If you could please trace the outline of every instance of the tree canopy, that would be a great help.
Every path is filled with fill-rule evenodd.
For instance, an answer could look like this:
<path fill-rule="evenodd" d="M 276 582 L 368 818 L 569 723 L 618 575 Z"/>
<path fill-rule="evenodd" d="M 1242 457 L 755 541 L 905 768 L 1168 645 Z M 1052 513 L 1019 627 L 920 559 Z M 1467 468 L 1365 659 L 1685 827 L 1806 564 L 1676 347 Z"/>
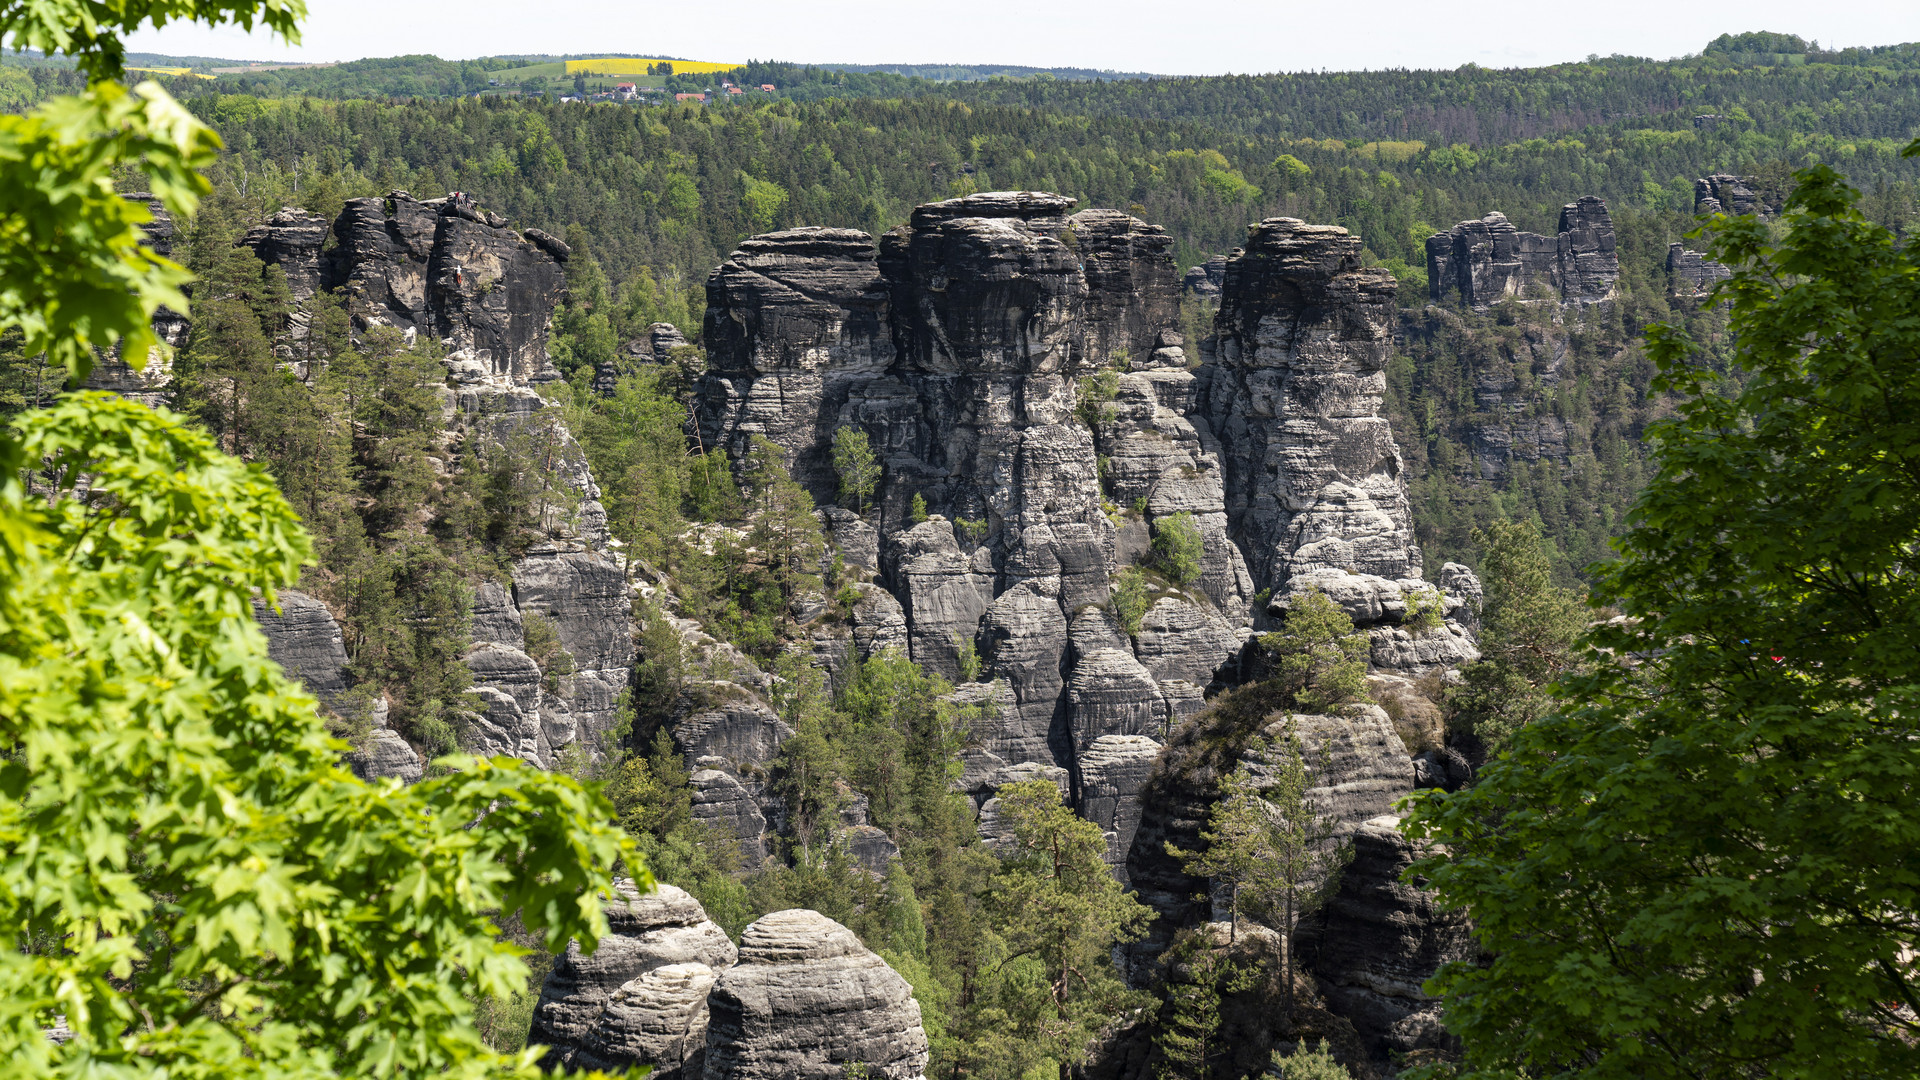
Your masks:
<path fill-rule="evenodd" d="M 1915 653 L 1920 649 L 1920 584 L 1912 568 L 1920 517 L 1920 252 L 1862 217 L 1854 189 L 1822 165 L 1799 173 L 1780 237 L 1758 219 L 1715 219 L 1712 230 L 1718 256 L 1741 268 L 1717 295 L 1729 303 L 1743 385 L 1729 385 L 1700 363 L 1684 333 L 1663 327 L 1649 334 L 1661 386 L 1682 395 L 1676 416 L 1652 429 L 1658 469 L 1595 592 L 1626 615 L 1589 633 L 1590 671 L 1567 678 L 1557 712 L 1522 728 L 1475 787 L 1418 803 L 1411 831 L 1448 847 L 1418 867 L 1448 901 L 1468 907 L 1489 962 L 1446 968 L 1431 986 L 1449 998 L 1448 1022 L 1465 1040 L 1469 1075 L 1509 1075 L 1512 1068 L 1565 1077 L 1756 1075 L 1817 1078 L 1911 1075 L 1920 1070 L 1920 975 L 1911 946 L 1920 936 L 1920 821 L 1912 813 L 1920 771 Z"/>

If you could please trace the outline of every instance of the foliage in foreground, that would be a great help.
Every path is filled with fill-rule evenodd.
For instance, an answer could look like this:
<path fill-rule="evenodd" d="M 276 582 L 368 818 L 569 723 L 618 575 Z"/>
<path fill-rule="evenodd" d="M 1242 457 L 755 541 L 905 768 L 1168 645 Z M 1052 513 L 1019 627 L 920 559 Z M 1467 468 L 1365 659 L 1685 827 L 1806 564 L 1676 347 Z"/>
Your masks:
<path fill-rule="evenodd" d="M 1 466 L 0 726 L 0 916 L 6 934 L 26 947 L 0 954 L 0 1047 L 20 1075 L 77 1075 L 106 1066 L 134 1076 L 532 1075 L 531 1059 L 494 1055 L 472 1025 L 467 993 L 506 995 L 525 986 L 526 968 L 488 913 L 519 911 L 553 949 L 606 931 L 595 895 L 615 857 L 632 854 L 601 800 L 570 780 L 501 760 L 448 759 L 441 774 L 413 787 L 366 785 L 345 772 L 310 697 L 284 679 L 252 617 L 251 589 L 271 595 L 308 558 L 309 542 L 268 476 L 225 455 L 178 417 L 100 394 L 81 394 L 20 419 Z M 42 1032 L 62 1016 L 74 1039 L 56 1046 Z"/>
<path fill-rule="evenodd" d="M 1747 384 L 1735 397 L 1716 396 L 1686 337 L 1668 328 L 1649 334 L 1664 388 L 1686 395 L 1675 419 L 1654 429 L 1659 470 L 1595 592 L 1630 618 L 1591 632 L 1592 671 L 1567 680 L 1562 711 L 1521 728 L 1475 788 L 1418 803 L 1410 831 L 1449 850 L 1417 866 L 1448 901 L 1468 907 L 1490 963 L 1445 968 L 1429 987 L 1449 997 L 1448 1024 L 1465 1039 L 1468 1075 L 1511 1075 L 1513 1069 L 1572 1078 L 1761 1075 L 1802 1078 L 1908 1076 L 1920 1071 L 1920 971 L 1910 947 L 1920 936 L 1920 822 L 1911 811 L 1920 782 L 1919 691 L 1913 658 L 1920 645 L 1920 582 L 1911 569 L 1920 525 L 1920 253 L 1855 210 L 1857 195 L 1828 167 L 1800 172 L 1779 242 L 1755 219 L 1716 220 L 1718 258 L 1746 267 L 1723 287 Z"/>
<path fill-rule="evenodd" d="M 310 697 L 285 680 L 252 616 L 256 590 L 269 602 L 311 556 L 310 540 L 266 471 L 240 463 L 179 416 L 99 394 L 76 394 L 25 415 L 0 436 L 0 929 L 13 947 L 0 953 L 0 1047 L 15 1077 L 536 1076 L 535 1053 L 495 1054 L 474 1026 L 470 996 L 502 997 L 524 987 L 528 970 L 491 916 L 514 912 L 552 948 L 595 941 L 607 928 L 596 897 L 616 857 L 646 873 L 599 798 L 571 781 L 500 760 L 449 759 L 423 784 L 367 786 L 346 772 Z M 59 1 L 0 9 L 0 40 L 73 53 L 92 85 L 0 126 L 0 337 L 79 380 L 101 348 L 144 360 L 155 341 L 147 322 L 161 303 L 183 311 L 185 272 L 142 242 L 146 208 L 114 194 L 116 171 L 139 172 L 176 216 L 192 213 L 218 140 L 153 84 L 121 89 L 122 33 L 145 21 L 258 22 L 292 38 L 299 1 L 163 0 L 125 11 Z"/>

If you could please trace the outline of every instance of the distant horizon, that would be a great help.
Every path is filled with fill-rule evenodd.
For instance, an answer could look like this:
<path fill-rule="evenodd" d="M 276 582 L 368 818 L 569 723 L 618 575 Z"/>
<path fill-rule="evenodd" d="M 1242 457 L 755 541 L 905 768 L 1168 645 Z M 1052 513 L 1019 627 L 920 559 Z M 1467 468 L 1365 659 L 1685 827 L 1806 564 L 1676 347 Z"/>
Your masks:
<path fill-rule="evenodd" d="M 926 60 L 874 62 L 828 61 L 771 57 L 742 60 L 741 65 L 749 63 L 777 63 L 834 70 L 888 71 L 894 69 L 960 68 L 973 69 L 1008 69 L 1038 73 L 1066 70 L 1082 71 L 1124 79 L 1250 77 L 1326 72 L 1330 74 L 1404 71 L 1451 71 L 1477 62 L 1467 61 L 1450 67 L 1390 65 L 1377 67 L 1277 69 L 1265 71 L 1225 71 L 1180 73 L 1093 67 L 1075 64 L 1035 65 L 990 61 Z M 127 54 L 129 68 L 167 62 L 168 66 L 321 67 L 422 55 L 448 62 L 488 60 L 524 60 L 530 64 L 602 57 L 714 63 L 701 57 L 622 51 L 550 53 L 481 53 L 469 56 L 449 56 L 431 52 L 410 52 L 324 60 L 226 57 L 205 54 L 131 50 Z M 1659 63 L 1680 61 L 1701 56 L 1707 41 L 1700 48 L 1666 57 L 1623 53 L 1525 63 L 1478 65 L 1493 70 L 1521 70 L 1620 58 Z M 1879 48 L 1920 43 L 1920 37 L 1895 41 L 1833 45 L 1817 43 L 1821 51 L 1838 51 L 1850 48 Z M 7 50 L 5 55 L 42 55 L 30 50 Z"/>
<path fill-rule="evenodd" d="M 1015 35 L 1002 14 L 897 4 L 888 0 L 736 0 L 718 17 L 710 9 L 675 6 L 648 9 L 597 0 L 533 11 L 509 0 L 419 0 L 405 6 L 366 0 L 312 0 L 301 45 L 289 47 L 262 33 L 178 23 L 132 34 L 128 51 L 253 63 L 335 63 L 417 53 L 464 61 L 489 56 L 572 55 L 582 41 L 609 41 L 605 55 L 756 57 L 806 57 L 788 62 L 819 65 L 1068 68 L 1175 76 L 1212 76 L 1330 71 L 1453 70 L 1469 62 L 1492 68 L 1542 67 L 1616 54 L 1668 61 L 1699 52 L 1718 35 L 1762 30 L 1796 35 L 1830 49 L 1920 41 L 1920 6 L 1909 0 L 1866 0 L 1814 9 L 1796 0 L 1752 0 L 1736 12 L 1706 11 L 1649 0 L 1620 0 L 1600 19 L 1549 18 L 1527 0 L 1479 0 L 1464 11 L 1419 0 L 1377 0 L 1362 11 L 1294 0 L 1222 0 L 1187 15 L 1146 0 L 1067 0 L 1020 11 Z M 901 60 L 937 51 L 993 60 Z"/>

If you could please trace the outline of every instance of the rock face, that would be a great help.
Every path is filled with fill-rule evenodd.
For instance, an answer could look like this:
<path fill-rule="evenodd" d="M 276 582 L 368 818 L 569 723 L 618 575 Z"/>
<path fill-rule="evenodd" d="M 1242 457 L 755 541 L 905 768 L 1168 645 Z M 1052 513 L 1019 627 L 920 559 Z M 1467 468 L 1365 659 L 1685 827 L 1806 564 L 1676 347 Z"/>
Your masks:
<path fill-rule="evenodd" d="M 348 755 L 347 764 L 362 779 L 398 778 L 407 783 L 417 782 L 423 775 L 424 763 L 410 745 L 387 725 L 387 704 L 384 697 L 357 701 L 350 693 L 352 686 L 342 630 L 324 603 L 298 590 L 281 590 L 277 595 L 278 611 L 257 597 L 253 602 L 254 617 L 266 637 L 269 656 L 319 700 L 323 710 L 351 724 L 364 723 L 371 725 L 358 750 Z"/>
<path fill-rule="evenodd" d="M 454 375 L 464 381 L 521 384 L 557 377 L 545 353 L 552 311 L 565 289 L 563 265 L 552 244 L 542 246 L 505 227 L 505 220 L 480 210 L 465 196 L 422 201 L 398 190 L 385 197 L 350 199 L 332 227 L 339 243 L 328 271 L 328 284 L 346 291 L 350 310 L 361 325 L 389 325 L 408 332 L 430 335 L 447 343 Z"/>
<path fill-rule="evenodd" d="M 601 495 L 579 447 L 530 385 L 556 378 L 546 351 L 552 313 L 563 293 L 568 246 L 538 229 L 519 233 L 463 195 L 424 201 L 398 190 L 384 197 L 351 199 L 331 225 L 316 215 L 288 207 L 248 231 L 240 242 L 286 273 L 296 310 L 282 346 L 306 335 L 311 302 L 323 292 L 342 295 L 357 334 L 382 326 L 441 340 L 449 350 L 444 362 L 453 381 L 445 443 L 457 465 L 475 443 L 504 441 L 526 432 L 554 445 L 555 479 L 578 494 L 576 511 L 554 510 L 541 524 L 550 538 L 513 562 L 511 586 L 489 582 L 478 587 L 473 608 L 472 647 L 465 656 L 485 709 L 466 718 L 462 735 L 474 752 L 512 755 L 545 767 L 560 748 L 577 741 L 597 753 L 599 737 L 614 724 L 614 701 L 630 681 L 633 659 L 631 603 L 625 569 L 610 552 Z M 571 673 L 548 680 L 525 651 L 523 620 L 533 615 L 549 620 L 570 660 Z M 313 376 L 295 362 L 296 376 Z"/>
<path fill-rule="evenodd" d="M 1669 244 L 1666 266 L 1669 277 L 1669 297 L 1676 299 L 1699 300 L 1706 297 L 1714 284 L 1731 276 L 1731 269 L 1724 264 L 1707 258 L 1704 254 L 1687 249 L 1679 241 Z"/>
<path fill-rule="evenodd" d="M 1563 207 L 1555 237 L 1519 231 L 1497 210 L 1478 221 L 1462 222 L 1447 233 L 1436 234 L 1426 241 L 1431 297 L 1438 302 L 1457 292 L 1466 305 L 1479 309 L 1505 298 L 1542 294 L 1567 303 L 1592 304 L 1614 298 L 1619 271 L 1613 224 L 1604 201 L 1590 195 Z"/>
<path fill-rule="evenodd" d="M 704 1077 L 720 1080 L 838 1080 L 863 1066 L 865 1076 L 901 1080 L 918 1080 L 930 1059 L 919 1008 L 906 981 L 866 948 L 845 927 L 811 910 L 797 909 L 772 913 L 751 924 L 742 934 L 738 964 L 722 974 L 709 997 Z"/>
<path fill-rule="evenodd" d="M 615 881 L 616 894 L 606 906 L 610 932 L 589 955 L 572 942 L 549 973 L 534 1011 L 529 1041 L 549 1044 L 553 1063 L 587 1068 L 639 1064 L 678 1066 L 699 1055 L 704 1039 L 704 997 L 718 973 L 733 964 L 738 952 L 722 929 L 708 919 L 701 905 L 679 888 L 661 883 L 652 894 L 641 895 L 626 878 Z M 698 1065 L 685 1076 L 700 1075 Z"/>
<path fill-rule="evenodd" d="M 1419 989 L 1443 963 L 1472 960 L 1476 951 L 1464 913 L 1437 908 L 1430 894 L 1400 878 L 1416 856 L 1414 847 L 1398 833 L 1399 817 L 1386 814 L 1361 823 L 1350 836 L 1354 851 L 1337 891 L 1321 915 L 1309 920 L 1298 936 L 1306 966 L 1313 971 L 1332 1010 L 1351 1021 L 1371 1055 L 1383 1065 L 1396 1053 L 1449 1048 L 1453 1041 L 1442 1024 L 1440 1003 Z"/>
<path fill-rule="evenodd" d="M 705 337 L 710 363 L 697 382 L 699 436 L 742 466 L 756 437 L 771 439 L 822 505 L 838 498 L 830 445 L 841 427 L 865 431 L 885 469 L 868 515 L 835 506 L 824 517 L 851 565 L 877 562 L 878 582 L 861 587 L 850 634 L 859 656 L 901 641 L 914 662 L 957 681 L 969 652 L 1003 690 L 974 729 L 984 754 L 1005 766 L 1036 762 L 1066 770 L 1070 798 L 1114 836 L 1113 862 L 1123 867 L 1143 769 L 1159 739 L 1201 705 L 1206 689 L 1235 683 L 1262 589 L 1284 600 L 1299 581 L 1363 574 L 1386 580 L 1394 597 L 1368 616 L 1381 662 L 1418 671 L 1471 653 L 1470 637 L 1455 627 L 1429 640 L 1396 629 L 1408 611 L 1400 593 L 1423 588 L 1398 455 L 1381 406 L 1396 283 L 1359 265 L 1360 241 L 1344 231 L 1278 218 L 1255 227 L 1245 248 L 1220 260 L 1222 303 L 1215 339 L 1196 351 L 1213 362 L 1197 367 L 1178 326 L 1179 287 L 1164 231 L 1114 210 L 1073 211 L 1073 200 L 1038 192 L 991 192 L 924 206 L 878 242 L 853 230 L 797 229 L 750 238 L 709 278 Z M 1201 575 L 1187 587 L 1160 589 L 1137 634 L 1121 633 L 1105 615 L 1115 574 L 1144 556 L 1153 533 L 1174 515 L 1190 515 L 1202 538 Z M 1582 203 L 1569 208 L 1568 259 L 1612 244 L 1603 206 L 1595 222 Z M 715 780 L 715 815 L 747 823 L 743 800 Z M 690 728 L 681 745 L 691 759 L 711 751 Z M 916 495 L 932 513 L 922 521 L 907 519 Z"/>
<path fill-rule="evenodd" d="M 1695 215 L 1722 213 L 1736 215 L 1756 214 L 1764 218 L 1770 218 L 1779 214 L 1779 207 L 1752 186 L 1755 182 L 1754 178 L 1722 174 L 1716 174 L 1695 180 Z"/>

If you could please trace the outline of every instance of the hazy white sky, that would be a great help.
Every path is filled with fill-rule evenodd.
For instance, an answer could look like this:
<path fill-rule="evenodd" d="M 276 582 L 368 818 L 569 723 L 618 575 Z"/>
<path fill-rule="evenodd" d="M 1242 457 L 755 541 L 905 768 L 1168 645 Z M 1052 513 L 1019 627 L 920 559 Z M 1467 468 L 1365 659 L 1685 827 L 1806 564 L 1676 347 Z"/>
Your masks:
<path fill-rule="evenodd" d="M 1657 0 L 1617 0 L 1589 5 L 1528 0 L 1213 0 L 1050 0 L 926 3 L 921 0 L 532 0 L 311 0 L 302 46 L 288 49 L 265 35 L 178 25 L 135 35 L 132 50 L 249 59 L 328 61 L 429 52 L 448 59 L 500 54 L 624 52 L 732 62 L 753 59 L 856 63 L 982 63 L 1087 67 L 1175 74 L 1396 67 L 1530 66 L 1617 53 L 1666 58 L 1697 51 L 1719 33 L 1763 30 L 1795 33 L 1826 45 L 1888 44 L 1920 40 L 1920 0 L 1744 0 L 1736 4 L 1704 4 Z"/>

